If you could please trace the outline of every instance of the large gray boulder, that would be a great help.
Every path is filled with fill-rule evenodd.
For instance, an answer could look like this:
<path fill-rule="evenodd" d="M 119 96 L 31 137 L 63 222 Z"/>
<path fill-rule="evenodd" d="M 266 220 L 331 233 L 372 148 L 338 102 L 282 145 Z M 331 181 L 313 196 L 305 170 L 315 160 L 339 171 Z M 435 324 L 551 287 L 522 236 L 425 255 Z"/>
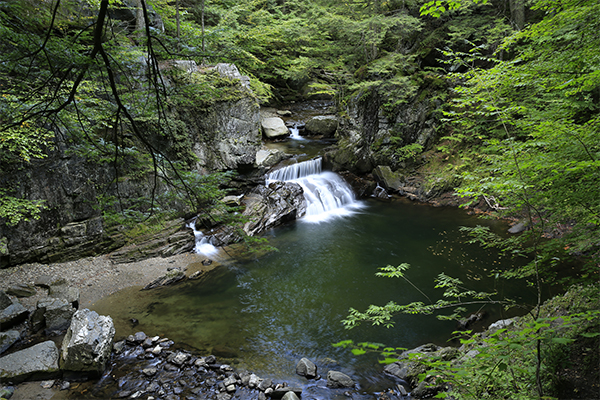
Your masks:
<path fill-rule="evenodd" d="M 327 375 L 327 386 L 331 388 L 354 388 L 355 383 L 349 376 L 341 372 L 337 371 L 330 370 Z"/>
<path fill-rule="evenodd" d="M 284 122 L 281 118 L 277 117 L 269 117 L 261 120 L 261 126 L 264 136 L 270 139 L 280 138 L 289 134 L 289 131 Z"/>
<path fill-rule="evenodd" d="M 246 199 L 246 209 L 243 214 L 251 220 L 244 225 L 244 231 L 251 236 L 256 235 L 266 230 L 284 223 L 303 217 L 306 213 L 306 201 L 303 194 L 303 189 L 299 184 L 292 182 L 278 182 L 272 182 L 267 186 L 260 185 L 249 194 Z"/>
<path fill-rule="evenodd" d="M 256 159 L 255 164 L 257 168 L 269 168 L 275 165 L 284 159 L 288 157 L 284 152 L 278 149 L 273 149 L 263 148 L 256 153 Z"/>
<path fill-rule="evenodd" d="M 83 309 L 76 312 L 62 344 L 62 368 L 66 370 L 73 371 L 91 372 L 101 374 L 104 370 L 109 359 L 115 332 L 113 321 L 109 316 L 100 316 L 95 312 L 87 309 Z"/>
<path fill-rule="evenodd" d="M 306 122 L 305 129 L 307 134 L 312 135 L 321 135 L 324 137 L 333 137 L 337 129 L 338 125 L 338 121 L 337 117 L 333 116 L 315 116 L 310 119 Z"/>
<path fill-rule="evenodd" d="M 3 383 L 6 382 L 18 383 L 28 379 L 38 380 L 47 379 L 58 377 L 60 373 L 58 365 L 59 355 L 59 351 L 56 345 L 53 341 L 47 341 L 0 358 L 0 377 Z"/>

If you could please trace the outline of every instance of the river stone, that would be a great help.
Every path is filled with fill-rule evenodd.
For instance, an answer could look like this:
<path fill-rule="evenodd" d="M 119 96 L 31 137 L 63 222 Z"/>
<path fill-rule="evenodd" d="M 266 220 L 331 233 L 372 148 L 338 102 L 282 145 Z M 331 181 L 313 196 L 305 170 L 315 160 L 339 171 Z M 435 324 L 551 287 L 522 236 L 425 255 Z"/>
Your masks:
<path fill-rule="evenodd" d="M 337 117 L 333 116 L 316 116 L 311 118 L 306 122 L 305 129 L 308 134 L 313 135 L 322 135 L 325 137 L 333 137 L 337 129 L 338 125 L 338 121 Z"/>
<path fill-rule="evenodd" d="M 307 358 L 303 358 L 296 364 L 296 373 L 299 375 L 304 376 L 309 379 L 313 379 L 317 377 L 317 368 L 315 364 Z"/>
<path fill-rule="evenodd" d="M 76 312 L 73 316 L 71 324 L 63 341 L 62 348 L 62 366 L 64 370 L 101 373 L 103 372 L 110 357 L 115 330 L 113 320 L 108 316 L 99 316 L 96 312 L 84 309 Z"/>
<path fill-rule="evenodd" d="M 35 287 L 29 284 L 24 283 L 21 283 L 14 285 L 7 289 L 6 292 L 9 295 L 13 295 L 20 298 L 23 297 L 29 297 L 35 295 L 36 293 Z"/>
<path fill-rule="evenodd" d="M 292 391 L 288 391 L 282 398 L 282 400 L 299 400 L 299 397 Z"/>
<path fill-rule="evenodd" d="M 352 388 L 355 384 L 353 380 L 347 375 L 341 372 L 337 371 L 330 370 L 327 375 L 327 386 L 331 388 Z"/>
<path fill-rule="evenodd" d="M 16 302 L 3 309 L 0 313 L 0 326 L 2 330 L 7 329 L 21 322 L 27 318 L 29 312 L 23 305 L 18 302 Z"/>
<path fill-rule="evenodd" d="M 302 394 L 302 389 L 298 387 L 283 386 L 285 387 L 280 387 L 275 389 L 270 393 L 270 397 L 273 398 L 281 398 L 285 396 L 285 394 L 286 394 L 290 392 L 294 393 L 299 396 Z"/>
<path fill-rule="evenodd" d="M 0 358 L 0 377 L 3 382 L 10 381 L 14 383 L 18 383 L 28 379 L 40 380 L 54 378 L 58 376 L 60 372 L 58 366 L 59 352 L 56 344 L 52 341 L 46 341 L 25 349 Z"/>
<path fill-rule="evenodd" d="M 0 332 L 0 354 L 2 354 L 16 342 L 20 339 L 20 332 L 14 330 L 10 330 L 5 332 Z"/>
<path fill-rule="evenodd" d="M 4 291 L 0 290 L 0 310 L 2 310 L 11 305 L 12 304 L 12 300 L 10 298 Z"/>
<path fill-rule="evenodd" d="M 281 137 L 289 135 L 289 131 L 284 122 L 281 118 L 277 117 L 271 117 L 269 118 L 265 118 L 261 120 L 261 126 L 263 133 L 267 138 L 272 139 Z"/>

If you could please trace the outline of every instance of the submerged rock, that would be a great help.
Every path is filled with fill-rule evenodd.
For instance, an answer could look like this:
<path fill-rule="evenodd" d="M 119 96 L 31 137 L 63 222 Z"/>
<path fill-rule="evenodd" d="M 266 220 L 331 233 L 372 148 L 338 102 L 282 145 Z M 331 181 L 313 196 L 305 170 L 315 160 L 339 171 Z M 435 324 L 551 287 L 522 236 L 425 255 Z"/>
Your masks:
<path fill-rule="evenodd" d="M 296 373 L 299 375 L 304 376 L 309 379 L 313 379 L 317 377 L 317 368 L 315 364 L 307 358 L 303 358 L 296 364 Z"/>
<path fill-rule="evenodd" d="M 354 388 L 355 383 L 349 376 L 341 372 L 337 371 L 330 370 L 327 375 L 327 386 L 331 388 Z"/>
<path fill-rule="evenodd" d="M 28 379 L 49 379 L 58 376 L 60 371 L 58 366 L 59 352 L 56 344 L 52 341 L 46 341 L 25 349 L 0 358 L 0 377 L 3 382 L 7 382 L 18 383 Z"/>
<path fill-rule="evenodd" d="M 142 290 L 147 290 L 159 287 L 164 286 L 170 285 L 185 279 L 186 276 L 184 272 L 178 269 L 173 269 L 169 271 L 163 276 L 156 279 L 145 286 Z"/>

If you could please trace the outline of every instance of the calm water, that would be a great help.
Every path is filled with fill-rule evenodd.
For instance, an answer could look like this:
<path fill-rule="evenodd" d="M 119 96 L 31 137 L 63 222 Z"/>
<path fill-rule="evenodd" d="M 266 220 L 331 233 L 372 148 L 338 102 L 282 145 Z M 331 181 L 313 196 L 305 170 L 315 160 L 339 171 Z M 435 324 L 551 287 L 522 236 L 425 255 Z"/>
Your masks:
<path fill-rule="evenodd" d="M 408 278 L 435 302 L 442 294 L 433 288 L 435 277 L 442 272 L 462 279 L 469 288 L 500 292 L 524 301 L 531 301 L 535 294 L 522 283 L 511 282 L 511 290 L 488 276 L 494 268 L 510 268 L 511 260 L 500 259 L 494 252 L 460 242 L 465 240 L 458 227 L 482 224 L 480 220 L 456 209 L 431 207 L 402 201 L 387 203 L 370 200 L 365 202 L 365 207 L 354 215 L 318 224 L 300 221 L 268 233 L 270 243 L 280 250 L 256 261 L 216 268 L 203 283 L 190 282 L 169 288 L 146 292 L 130 289 L 103 300 L 94 307 L 98 312 L 110 314 L 116 321 L 118 336 L 142 330 L 151 335 L 160 334 L 208 353 L 239 358 L 239 364 L 263 377 L 271 377 L 299 384 L 307 383 L 295 374 L 295 366 L 300 357 L 307 357 L 318 364 L 320 373 L 332 368 L 343 371 L 358 380 L 363 390 L 375 390 L 386 384 L 375 356 L 354 356 L 347 350 L 333 347 L 332 343 L 347 339 L 384 343 L 389 346 L 411 348 L 427 342 L 445 344 L 456 327 L 455 323 L 439 321 L 431 316 L 397 316 L 395 328 L 388 329 L 364 325 L 349 331 L 340 322 L 352 307 L 363 310 L 370 304 L 383 305 L 391 300 L 401 303 L 428 300 L 404 280 L 375 277 L 379 267 L 409 263 Z M 486 325 L 504 316 L 488 307 Z M 137 318 L 141 323 L 132 329 L 127 320 Z M 489 222 L 504 231 L 507 227 L 499 222 Z"/>

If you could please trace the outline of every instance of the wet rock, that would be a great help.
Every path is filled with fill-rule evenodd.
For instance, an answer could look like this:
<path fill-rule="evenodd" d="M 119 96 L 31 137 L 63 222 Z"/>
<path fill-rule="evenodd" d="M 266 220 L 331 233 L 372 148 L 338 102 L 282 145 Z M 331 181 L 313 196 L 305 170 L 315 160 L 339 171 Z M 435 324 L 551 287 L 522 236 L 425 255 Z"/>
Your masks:
<path fill-rule="evenodd" d="M 273 384 L 271 379 L 270 378 L 266 378 L 258 385 L 258 389 L 264 392 L 265 391 L 272 387 Z"/>
<path fill-rule="evenodd" d="M 306 358 L 302 358 L 296 365 L 296 373 L 301 376 L 303 376 L 309 379 L 313 379 L 317 377 L 317 367 L 313 362 Z"/>
<path fill-rule="evenodd" d="M 167 358 L 167 361 L 178 366 L 180 366 L 184 364 L 190 357 L 190 355 L 182 352 L 178 352 L 173 354 Z"/>
<path fill-rule="evenodd" d="M 299 400 L 299 397 L 292 391 L 288 391 L 282 398 L 282 400 Z"/>
<path fill-rule="evenodd" d="M 273 390 L 269 395 L 273 398 L 278 398 L 276 399 L 283 398 L 287 393 L 291 392 L 294 393 L 299 396 L 300 396 L 302 392 L 302 388 L 294 387 L 285 386 L 281 387 L 278 387 Z"/>
<path fill-rule="evenodd" d="M 260 384 L 262 380 L 261 378 L 254 374 L 251 374 L 249 378 L 248 387 L 252 389 L 255 388 L 257 388 Z"/>
<path fill-rule="evenodd" d="M 113 322 L 111 318 L 107 316 L 100 316 L 96 312 L 84 309 L 76 312 L 73 317 L 62 344 L 62 366 L 65 370 L 101 373 L 103 372 L 110 357 L 115 330 Z"/>
<path fill-rule="evenodd" d="M 289 131 L 284 122 L 281 118 L 277 117 L 272 117 L 268 118 L 261 119 L 261 125 L 262 131 L 265 137 L 269 139 L 273 139 L 283 137 L 289 135 Z"/>
<path fill-rule="evenodd" d="M 124 340 L 122 340 L 113 344 L 113 351 L 117 354 L 121 354 L 124 349 L 126 344 Z"/>
<path fill-rule="evenodd" d="M 150 283 L 145 286 L 142 290 L 146 290 L 153 289 L 158 287 L 171 285 L 182 280 L 186 278 L 186 276 L 184 272 L 178 269 L 174 269 L 169 271 L 163 276 L 156 279 Z"/>
<path fill-rule="evenodd" d="M 4 292 L 5 291 L 0 290 L 0 310 L 2 310 L 9 306 L 13 303 L 9 296 Z"/>
<path fill-rule="evenodd" d="M 14 330 L 10 330 L 5 332 L 0 332 L 0 354 L 4 353 L 7 350 L 15 343 L 20 339 L 20 332 Z"/>
<path fill-rule="evenodd" d="M 338 121 L 337 117 L 333 116 L 316 116 L 311 118 L 306 122 L 305 129 L 308 135 L 321 135 L 324 137 L 333 137 L 337 129 L 338 125 Z"/>
<path fill-rule="evenodd" d="M 281 182 L 272 182 L 267 186 L 260 185 L 253 190 L 247 197 L 246 202 L 246 208 L 244 215 L 251 220 L 244 225 L 244 231 L 251 236 L 256 235 L 266 230 L 284 223 L 300 218 L 306 214 L 306 200 L 304 196 L 302 187 L 296 183 L 290 182 Z"/>
<path fill-rule="evenodd" d="M 3 382 L 9 382 L 18 383 L 28 379 L 33 379 L 38 380 L 56 377 L 60 373 L 58 365 L 59 353 L 57 346 L 53 341 L 46 341 L 20 351 L 5 356 L 0 359 L 0 377 Z"/>
<path fill-rule="evenodd" d="M 142 373 L 146 376 L 150 377 L 154 376 L 157 372 L 158 371 L 157 368 L 151 367 L 150 368 L 146 368 L 142 370 Z"/>
<path fill-rule="evenodd" d="M 331 388 L 350 388 L 354 387 L 355 383 L 349 376 L 341 372 L 337 371 L 330 370 L 327 375 L 327 386 Z"/>
<path fill-rule="evenodd" d="M 5 399 L 10 399 L 14 393 L 15 389 L 13 386 L 8 386 L 4 387 L 0 387 L 0 398 Z"/>
<path fill-rule="evenodd" d="M 6 330 L 23 321 L 29 316 L 29 311 L 22 305 L 18 302 L 16 302 L 3 309 L 0 313 L 0 326 L 2 330 Z"/>
<path fill-rule="evenodd" d="M 6 294 L 11 295 L 13 295 L 19 298 L 32 296 L 36 294 L 36 290 L 35 287 L 29 284 L 24 283 L 21 283 L 14 285 L 9 288 L 6 290 Z"/>
<path fill-rule="evenodd" d="M 139 344 L 146 340 L 147 336 L 144 332 L 136 332 L 136 333 L 127 337 L 127 342 L 133 344 Z"/>

